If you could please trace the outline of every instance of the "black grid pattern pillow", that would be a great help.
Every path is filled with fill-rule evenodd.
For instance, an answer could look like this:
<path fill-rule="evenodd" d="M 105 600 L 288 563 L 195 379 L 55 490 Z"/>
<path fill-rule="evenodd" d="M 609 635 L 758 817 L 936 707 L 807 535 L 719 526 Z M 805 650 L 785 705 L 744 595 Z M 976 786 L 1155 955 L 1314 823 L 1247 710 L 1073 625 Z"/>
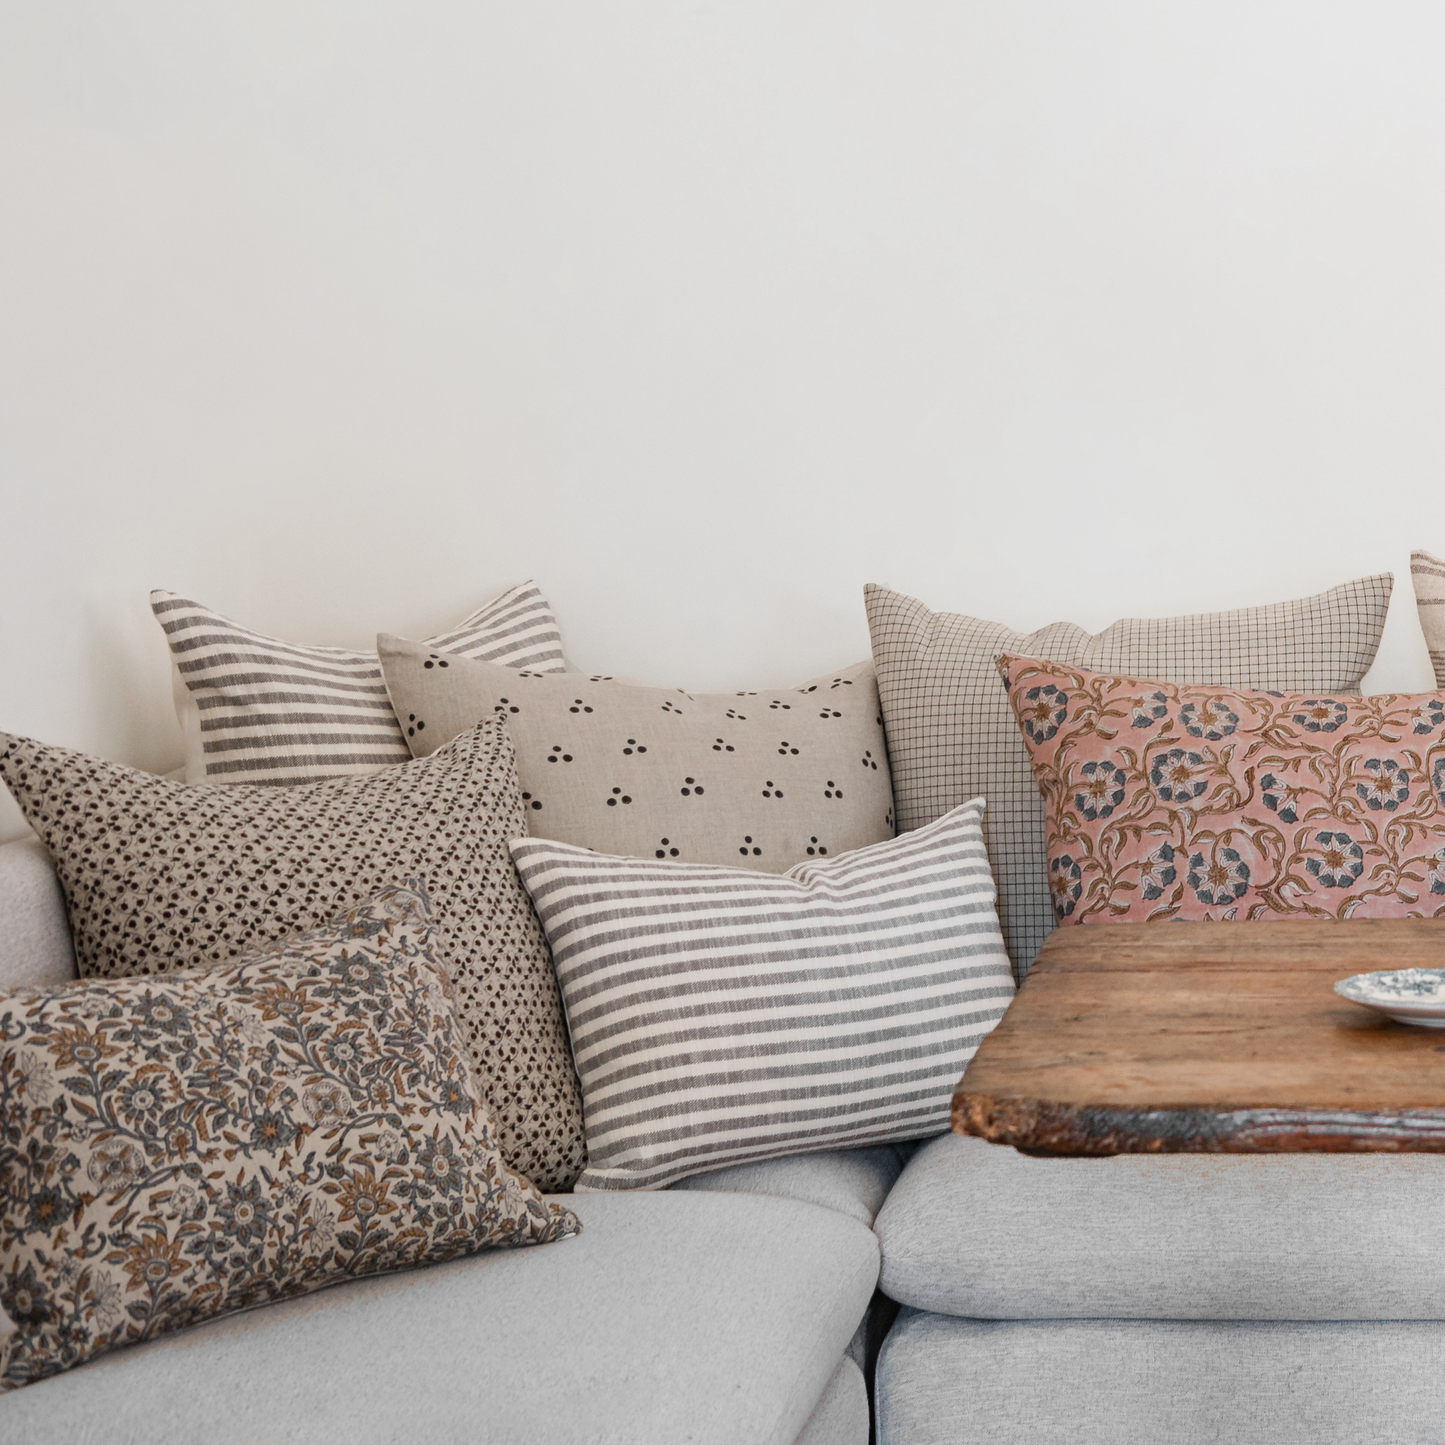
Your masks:
<path fill-rule="evenodd" d="M 1411 553 L 1411 574 L 1420 624 L 1428 647 L 1437 687 L 1445 687 L 1445 562 L 1422 549 Z"/>
<path fill-rule="evenodd" d="M 1250 609 L 1158 619 L 1125 619 L 1092 636 L 1074 624 L 1057 623 L 1027 634 L 968 615 L 933 612 L 914 598 L 870 583 L 864 591 L 893 779 L 899 832 L 926 825 L 966 799 L 982 795 L 989 802 L 984 829 L 998 887 L 998 909 L 1003 932 L 1018 977 L 1026 973 L 1054 922 L 1047 882 L 1044 815 L 1025 749 L 993 661 L 1002 652 L 1042 657 L 1070 666 L 1187 684 L 1299 691 L 1353 692 L 1374 658 L 1386 616 L 1394 577 L 1389 573 L 1355 580 L 1313 597 Z"/>
<path fill-rule="evenodd" d="M 579 1190 L 660 1188 L 692 1174 L 767 1157 L 925 1137 L 948 1129 L 951 1094 L 969 1059 L 1010 1003 L 1015 989 L 994 910 L 994 888 L 982 837 L 980 799 L 911 834 L 776 876 L 727 867 L 625 859 L 538 839 L 515 839 L 510 847 L 551 943 L 583 1092 L 588 1161 Z"/>
<path fill-rule="evenodd" d="M 392 708 L 376 654 L 325 647 L 292 645 L 242 627 L 191 600 L 166 591 L 153 591 L 149 600 L 171 650 L 176 711 L 185 737 L 187 783 L 295 785 L 366 772 L 407 760 L 411 755 Z M 510 588 L 476 610 L 454 630 L 429 639 L 427 646 L 520 669 L 554 673 L 565 671 L 558 626 L 548 603 L 533 582 Z"/>

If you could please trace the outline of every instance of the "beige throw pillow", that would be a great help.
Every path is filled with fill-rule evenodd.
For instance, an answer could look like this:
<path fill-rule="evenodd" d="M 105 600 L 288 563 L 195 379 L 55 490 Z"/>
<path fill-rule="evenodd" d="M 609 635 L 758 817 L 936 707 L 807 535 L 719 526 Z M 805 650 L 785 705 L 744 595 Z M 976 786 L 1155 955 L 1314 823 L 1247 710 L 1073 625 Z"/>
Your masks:
<path fill-rule="evenodd" d="M 893 836 L 892 795 L 872 666 L 868 661 L 799 687 L 774 692 L 697 695 L 596 677 L 536 675 L 454 656 L 384 634 L 377 639 L 386 682 L 408 742 L 420 757 L 481 717 L 503 717 L 513 739 L 530 834 L 617 855 L 700 863 L 723 863 L 778 873 L 810 858 L 831 857 Z"/>
<path fill-rule="evenodd" d="M 1422 549 L 1411 553 L 1411 577 L 1416 598 L 1419 621 L 1427 644 L 1437 687 L 1445 687 L 1445 562 Z"/>
<path fill-rule="evenodd" d="M 506 728 L 488 719 L 427 760 L 298 788 L 188 786 L 72 751 L 0 734 L 0 774 L 52 856 L 65 894 L 81 976 L 118 978 L 225 964 L 251 948 L 321 926 L 343 910 L 386 887 L 415 881 L 431 897 L 441 956 L 456 989 L 461 1024 L 508 1163 L 546 1190 L 569 1187 L 584 1162 L 581 1109 L 557 985 L 544 937 L 508 853 L 507 841 L 527 832 Z"/>
<path fill-rule="evenodd" d="M 1394 579 L 1388 573 L 1349 582 L 1317 596 L 1237 611 L 1152 619 L 1125 619 L 1092 636 L 1074 624 L 1057 623 L 1026 634 L 969 615 L 934 612 L 914 598 L 870 583 L 864 593 L 886 726 L 900 832 L 922 826 L 977 795 L 988 799 L 983 828 L 997 881 L 1000 923 L 1015 969 L 1022 978 L 1053 925 L 1045 843 L 1045 817 L 1025 749 L 993 660 L 1005 652 L 1046 658 L 1070 666 L 1179 683 L 1298 691 L 1355 692 L 1377 651 Z"/>

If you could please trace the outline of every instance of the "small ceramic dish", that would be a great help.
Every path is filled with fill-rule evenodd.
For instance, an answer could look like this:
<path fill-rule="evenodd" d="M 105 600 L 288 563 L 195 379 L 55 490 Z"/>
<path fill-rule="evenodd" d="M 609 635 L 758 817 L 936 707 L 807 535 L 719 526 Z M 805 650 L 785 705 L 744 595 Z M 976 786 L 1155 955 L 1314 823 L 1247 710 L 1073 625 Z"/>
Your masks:
<path fill-rule="evenodd" d="M 1445 1028 L 1445 969 L 1410 968 L 1358 974 L 1334 983 L 1335 992 L 1351 1001 L 1382 1013 L 1402 1023 L 1428 1027 Z"/>

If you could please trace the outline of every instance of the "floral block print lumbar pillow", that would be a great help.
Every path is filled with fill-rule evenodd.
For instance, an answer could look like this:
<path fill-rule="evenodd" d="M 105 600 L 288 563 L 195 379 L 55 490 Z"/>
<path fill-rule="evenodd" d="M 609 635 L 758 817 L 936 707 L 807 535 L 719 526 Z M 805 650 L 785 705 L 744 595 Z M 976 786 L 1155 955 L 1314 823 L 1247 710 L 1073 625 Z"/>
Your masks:
<path fill-rule="evenodd" d="M 979 1044 L 1010 1004 L 1015 990 L 994 908 L 995 892 L 982 833 L 983 800 L 974 800 L 910 835 L 773 875 L 737 868 L 618 858 L 539 839 L 516 839 L 511 848 L 552 942 L 584 1092 L 588 1155 L 579 1190 L 658 1188 L 703 1171 L 785 1155 L 914 1139 L 947 1131 L 953 1089 Z"/>
<path fill-rule="evenodd" d="M 421 757 L 482 717 L 504 717 L 513 738 L 530 833 L 616 855 L 738 866 L 779 873 L 806 859 L 828 857 L 893 837 L 892 791 L 872 664 L 865 662 L 796 688 L 763 693 L 693 694 L 600 678 L 550 677 L 447 655 L 438 649 L 383 635 L 377 640 L 386 682 L 411 747 Z"/>
<path fill-rule="evenodd" d="M 293 785 L 367 772 L 406 760 L 410 754 L 389 702 L 376 655 L 336 648 L 293 644 L 247 629 L 190 599 L 165 591 L 154 591 L 149 601 L 171 649 L 175 706 L 185 739 L 188 783 Z M 533 582 L 524 582 L 497 595 L 447 633 L 431 639 L 429 646 L 518 668 L 561 673 L 565 668 L 557 624 L 549 605 Z"/>
<path fill-rule="evenodd" d="M 20 1386 L 116 1348 L 221 1315 L 363 1276 L 453 1258 L 488 1246 L 538 1244 L 580 1232 L 577 1218 L 506 1167 L 471 1073 L 424 896 L 394 887 L 313 935 L 263 948 L 224 970 L 16 991 L 0 1000 L 0 1305 L 13 1323 L 2 1385 Z"/>
<path fill-rule="evenodd" d="M 1047 817 L 1047 869 L 1054 914 L 1058 922 L 1445 916 L 1445 694 L 1356 696 L 1190 687 L 1065 667 L 1050 661 L 1004 654 L 997 662 L 1031 759 Z"/>
<path fill-rule="evenodd" d="M 488 720 L 424 761 L 295 789 L 187 786 L 74 752 L 0 734 L 0 774 L 50 853 L 64 889 L 80 976 L 123 977 L 228 963 L 255 946 L 317 927 L 400 879 L 418 879 L 427 890 L 438 926 L 439 954 L 457 989 L 459 1019 L 509 1164 L 548 1190 L 569 1188 L 584 1160 L 580 1095 L 567 1041 L 560 994 L 541 930 L 506 847 L 526 827 L 512 749 L 503 725 Z"/>

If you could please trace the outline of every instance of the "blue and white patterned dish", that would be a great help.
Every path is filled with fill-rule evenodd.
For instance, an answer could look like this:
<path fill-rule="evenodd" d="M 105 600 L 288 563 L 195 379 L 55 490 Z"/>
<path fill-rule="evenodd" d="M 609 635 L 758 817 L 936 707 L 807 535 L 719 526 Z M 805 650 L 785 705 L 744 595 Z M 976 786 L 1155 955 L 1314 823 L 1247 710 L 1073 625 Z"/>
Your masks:
<path fill-rule="evenodd" d="M 1336 982 L 1333 989 L 1348 1000 L 1383 1013 L 1399 1022 L 1428 1027 L 1445 1028 L 1445 969 L 1408 968 L 1359 974 Z"/>

